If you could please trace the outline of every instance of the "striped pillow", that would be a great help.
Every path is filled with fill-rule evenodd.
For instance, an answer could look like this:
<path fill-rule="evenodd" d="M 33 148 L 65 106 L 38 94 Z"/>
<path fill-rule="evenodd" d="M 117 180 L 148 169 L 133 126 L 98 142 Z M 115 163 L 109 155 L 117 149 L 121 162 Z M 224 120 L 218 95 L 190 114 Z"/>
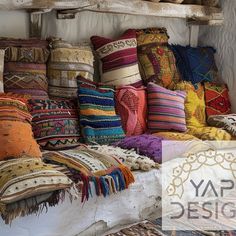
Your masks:
<path fill-rule="evenodd" d="M 142 83 L 138 65 L 137 53 L 137 49 L 136 32 L 133 30 L 127 30 L 121 37 L 115 40 L 108 39 L 103 37 L 95 36 L 91 36 L 91 41 L 96 51 L 98 56 L 102 63 L 102 83 L 108 84 L 116 86 L 129 85 L 131 84 L 135 86 L 141 85 Z"/>
<path fill-rule="evenodd" d="M 124 137 L 124 132 L 122 128 L 120 116 L 117 116 L 115 111 L 114 90 L 112 87 L 104 86 L 101 84 L 97 84 L 83 78 L 78 78 L 78 98 L 80 106 L 80 119 L 81 131 L 84 143 L 95 144 L 93 143 L 102 144 L 109 144 L 119 140 Z"/>
<path fill-rule="evenodd" d="M 179 91 L 171 91 L 153 83 L 149 83 L 147 87 L 148 97 L 148 126 L 149 130 L 153 133 L 162 130 L 174 130 L 183 132 L 187 130 L 186 125 L 184 106 L 185 98 L 186 95 L 185 92 Z"/>

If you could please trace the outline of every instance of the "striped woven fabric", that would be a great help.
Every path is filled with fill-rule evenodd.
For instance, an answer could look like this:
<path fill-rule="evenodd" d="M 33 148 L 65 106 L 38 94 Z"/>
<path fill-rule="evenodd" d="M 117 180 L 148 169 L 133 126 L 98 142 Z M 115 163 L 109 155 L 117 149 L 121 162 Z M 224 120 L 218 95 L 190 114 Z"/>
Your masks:
<path fill-rule="evenodd" d="M 4 50 L 0 50 L 0 92 L 4 92 L 3 79 L 4 64 L 4 55 L 5 51 Z"/>
<path fill-rule="evenodd" d="M 56 152 L 49 152 L 44 154 L 44 160 L 50 163 L 63 165 L 70 169 L 71 175 L 72 180 L 76 183 L 81 183 L 82 181 L 82 202 L 92 197 L 91 191 L 91 187 L 94 185 L 96 191 L 96 195 L 99 196 L 103 195 L 105 197 L 123 190 L 128 188 L 130 184 L 134 182 L 134 177 L 131 171 L 116 158 L 110 155 L 103 154 L 103 153 L 92 150 L 86 147 L 79 147 L 78 149 Z M 79 185 L 79 190 L 81 187 L 81 185 Z"/>
<path fill-rule="evenodd" d="M 91 41 L 96 51 L 98 56 L 102 63 L 102 83 L 108 84 L 116 86 L 127 85 L 133 84 L 134 86 L 138 86 L 142 84 L 141 77 L 139 72 L 137 54 L 137 47 L 136 34 L 134 30 L 127 30 L 122 36 L 115 40 L 97 36 L 92 36 Z"/>
<path fill-rule="evenodd" d="M 82 135 L 85 142 L 91 144 L 97 143 L 100 144 L 109 144 L 115 141 L 119 140 L 124 137 L 124 132 L 122 128 L 121 121 L 120 117 L 116 115 L 115 108 L 114 95 L 114 91 L 112 87 L 104 86 L 89 81 L 79 77 L 78 82 L 79 89 L 78 90 L 78 98 L 80 106 L 80 122 Z"/>
<path fill-rule="evenodd" d="M 90 47 L 81 45 L 76 47 L 71 45 L 60 44 L 60 42 L 56 41 L 52 43 L 53 49 L 52 48 L 48 67 L 49 89 L 49 95 L 52 97 L 73 98 L 77 98 L 77 83 L 76 76 L 82 76 L 87 79 L 93 80 L 94 69 L 93 65 L 94 59 L 92 51 Z"/>
<path fill-rule="evenodd" d="M 171 91 L 153 83 L 149 83 L 147 87 L 148 97 L 148 128 L 152 133 L 161 130 L 174 130 L 183 132 L 187 130 L 186 126 L 184 106 L 185 99 L 186 93 L 182 91 Z"/>
<path fill-rule="evenodd" d="M 33 117 L 32 124 L 33 128 L 34 136 L 42 148 L 50 150 L 56 150 L 66 148 L 71 148 L 75 147 L 79 145 L 79 129 L 77 109 L 76 104 L 72 101 L 68 101 L 64 100 L 60 101 L 50 100 L 30 99 L 28 105 L 31 113 Z"/>

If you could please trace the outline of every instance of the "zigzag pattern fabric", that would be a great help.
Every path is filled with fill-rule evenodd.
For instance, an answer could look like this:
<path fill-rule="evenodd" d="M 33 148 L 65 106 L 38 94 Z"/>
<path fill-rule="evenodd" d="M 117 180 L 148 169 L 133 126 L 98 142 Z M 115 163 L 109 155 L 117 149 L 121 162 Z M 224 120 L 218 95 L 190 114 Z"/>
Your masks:
<path fill-rule="evenodd" d="M 43 149 L 52 150 L 56 150 L 66 148 L 71 148 L 75 147 L 79 145 L 79 140 L 80 136 L 79 131 L 78 117 L 76 104 L 72 101 L 61 100 L 63 101 L 49 100 L 31 99 L 28 103 L 29 109 L 33 117 L 32 124 L 34 136 L 39 144 Z"/>
<path fill-rule="evenodd" d="M 101 84 L 97 84 L 83 78 L 78 78 L 78 96 L 80 111 L 80 122 L 82 135 L 84 143 L 93 144 L 109 144 L 119 140 L 124 137 L 124 132 L 122 128 L 121 120 L 120 116 L 117 116 L 115 111 L 114 90 L 112 87 L 104 86 Z"/>

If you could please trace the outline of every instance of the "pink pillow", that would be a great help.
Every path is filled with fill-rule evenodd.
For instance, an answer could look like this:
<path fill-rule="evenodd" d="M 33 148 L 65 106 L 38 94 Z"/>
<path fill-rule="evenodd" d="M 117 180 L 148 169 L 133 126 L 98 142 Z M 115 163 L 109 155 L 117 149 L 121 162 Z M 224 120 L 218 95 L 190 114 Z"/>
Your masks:
<path fill-rule="evenodd" d="M 92 36 L 91 41 L 98 56 L 102 63 L 101 68 L 102 77 L 101 79 L 103 83 L 109 84 L 114 86 L 131 85 L 138 86 L 142 84 L 141 78 L 138 65 L 137 51 L 137 47 L 136 32 L 133 30 L 127 30 L 122 36 L 114 40 L 98 36 Z"/>

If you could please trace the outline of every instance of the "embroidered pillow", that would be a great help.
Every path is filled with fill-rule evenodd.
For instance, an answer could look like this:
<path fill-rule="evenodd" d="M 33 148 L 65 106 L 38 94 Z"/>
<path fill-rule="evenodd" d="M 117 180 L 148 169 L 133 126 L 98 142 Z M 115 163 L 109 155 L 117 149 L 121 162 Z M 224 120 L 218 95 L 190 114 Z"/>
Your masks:
<path fill-rule="evenodd" d="M 134 30 L 127 30 L 122 36 L 114 40 L 102 37 L 96 36 L 91 36 L 91 41 L 102 64 L 101 65 L 102 70 L 101 73 L 101 79 L 103 83 L 116 86 L 128 85 L 132 85 L 137 86 L 142 84 L 138 65 L 137 52 L 137 45 L 136 34 Z"/>
<path fill-rule="evenodd" d="M 168 45 L 168 39 L 169 37 L 165 28 L 152 28 L 150 29 L 136 30 L 137 35 L 138 49 L 138 56 L 141 73 L 142 78 L 145 84 L 152 82 L 167 88 L 172 88 L 174 83 L 179 80 L 179 75 L 176 66 L 175 58 L 173 53 L 170 49 Z"/>
<path fill-rule="evenodd" d="M 204 93 L 204 89 L 202 85 L 200 84 L 197 85 L 196 89 L 191 83 L 182 81 L 184 82 L 180 82 L 174 87 L 178 90 L 185 91 L 186 93 L 185 107 L 186 121 L 187 127 L 191 126 L 196 127 L 201 127 L 206 126 L 205 104 Z"/>
<path fill-rule="evenodd" d="M 72 98 L 77 98 L 77 89 L 78 89 L 76 77 L 79 75 L 90 80 L 93 80 L 94 69 L 93 65 L 94 59 L 92 51 L 90 47 L 85 45 L 73 46 L 65 42 L 64 43 L 60 41 L 54 41 L 52 44 L 52 48 L 48 65 L 49 90 L 49 94 L 51 97 Z"/>
<path fill-rule="evenodd" d="M 125 132 L 127 136 L 143 134 L 146 130 L 147 105 L 146 93 L 146 89 L 143 87 L 137 88 L 130 86 L 124 86 L 117 89 L 115 99 L 116 97 L 116 108 L 117 112 L 121 117 L 122 125 Z"/>
<path fill-rule="evenodd" d="M 188 46 L 172 45 L 172 49 L 175 55 L 176 60 L 176 64 L 181 74 L 183 80 L 188 81 L 195 85 L 195 84 L 206 81 L 213 81 L 217 73 L 217 68 L 215 63 L 214 56 L 215 50 L 211 47 L 198 47 L 196 48 Z"/>
<path fill-rule="evenodd" d="M 3 92 L 4 92 L 3 82 L 3 78 L 4 64 L 4 56 L 5 52 L 4 50 L 0 50 L 0 93 Z"/>
<path fill-rule="evenodd" d="M 33 117 L 32 124 L 34 136 L 38 143 L 43 149 L 54 150 L 66 148 L 71 148 L 75 147 L 79 145 L 79 136 L 80 138 L 78 120 L 77 107 L 75 101 L 61 100 L 47 100 L 33 99 L 29 100 L 28 104 L 30 112 Z"/>
<path fill-rule="evenodd" d="M 33 137 L 32 128 L 30 123 L 32 118 L 27 109 L 24 99 L 5 94 L 0 94 L 0 142 L 1 146 L 0 151 L 0 161 L 5 160 L 11 158 L 19 158 L 23 155 L 34 157 L 41 157 L 41 153 L 38 145 Z"/>
<path fill-rule="evenodd" d="M 205 84 L 204 82 L 205 94 L 206 111 L 207 117 L 208 117 L 212 115 L 222 115 L 229 114 L 231 111 L 231 106 L 228 93 L 228 89 L 226 85 L 224 84 L 218 84 L 207 82 Z"/>
<path fill-rule="evenodd" d="M 80 123 L 82 136 L 85 143 L 94 144 L 94 143 L 103 144 L 108 144 L 119 140 L 124 137 L 124 132 L 122 128 L 120 116 L 116 115 L 115 108 L 114 93 L 114 89 L 111 87 L 104 86 L 101 84 L 97 84 L 90 81 L 82 78 L 78 78 L 78 97 L 80 108 Z"/>
<path fill-rule="evenodd" d="M 147 87 L 148 99 L 148 128 L 150 131 L 152 133 L 163 130 L 174 130 L 184 132 L 187 130 L 186 127 L 185 115 L 184 106 L 186 96 L 185 92 L 179 91 L 172 91 L 162 87 L 153 83 L 149 83 Z"/>

